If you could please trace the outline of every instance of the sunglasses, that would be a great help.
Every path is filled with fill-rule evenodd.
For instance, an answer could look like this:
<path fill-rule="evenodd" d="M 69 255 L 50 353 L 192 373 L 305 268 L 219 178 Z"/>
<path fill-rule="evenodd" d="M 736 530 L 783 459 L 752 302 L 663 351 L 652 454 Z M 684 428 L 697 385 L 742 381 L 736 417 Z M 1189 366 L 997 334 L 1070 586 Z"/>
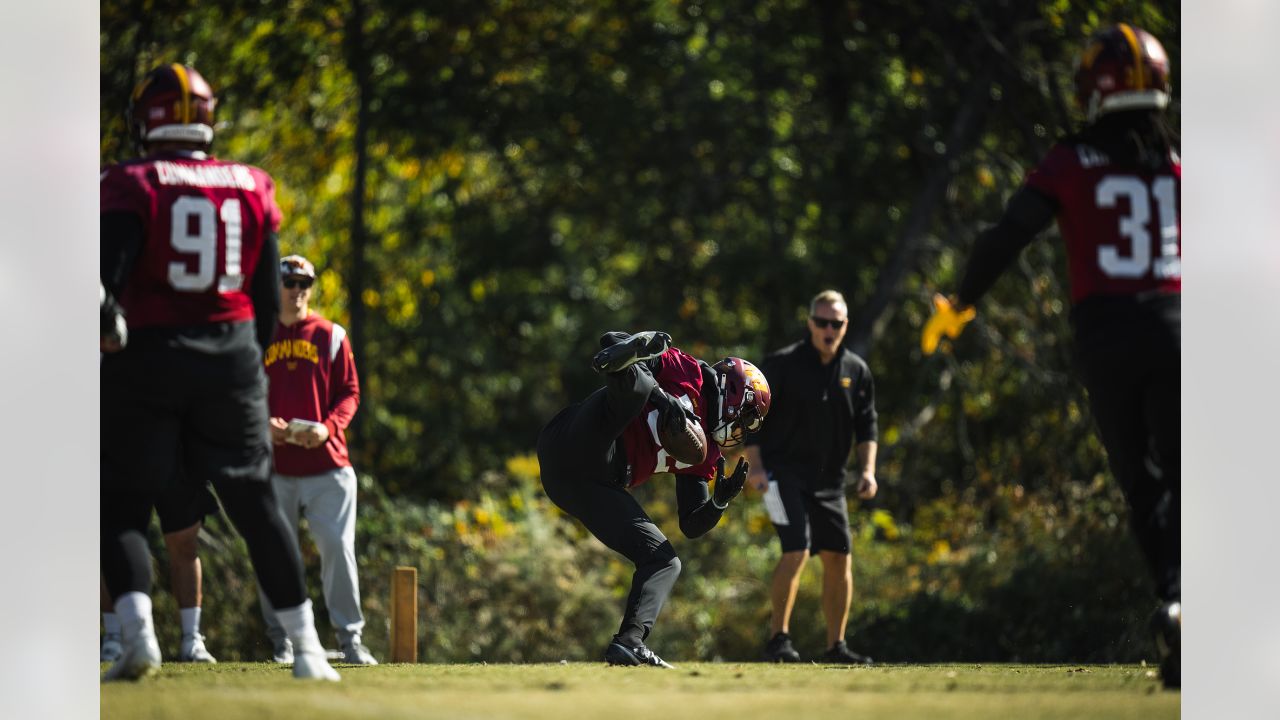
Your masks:
<path fill-rule="evenodd" d="M 846 321 L 844 320 L 823 318 L 815 316 L 810 316 L 810 318 L 818 328 L 830 328 L 838 330 L 843 327 Z"/>
<path fill-rule="evenodd" d="M 314 280 L 307 278 L 298 279 L 286 278 L 282 280 L 283 286 L 288 289 L 295 289 L 297 288 L 308 289 L 312 287 Z"/>

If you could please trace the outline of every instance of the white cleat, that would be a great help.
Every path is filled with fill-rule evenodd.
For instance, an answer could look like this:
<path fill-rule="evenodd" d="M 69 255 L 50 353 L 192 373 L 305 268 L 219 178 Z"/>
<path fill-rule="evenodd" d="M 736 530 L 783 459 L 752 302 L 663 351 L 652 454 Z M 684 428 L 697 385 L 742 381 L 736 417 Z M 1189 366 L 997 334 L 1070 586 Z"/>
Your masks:
<path fill-rule="evenodd" d="M 292 664 L 294 661 L 294 652 L 292 643 L 287 637 L 273 644 L 273 662 L 281 664 Z"/>
<path fill-rule="evenodd" d="M 342 647 L 342 661 L 348 664 L 376 666 L 378 662 L 367 648 L 360 641 L 358 637 Z"/>
<path fill-rule="evenodd" d="M 100 662 L 115 662 L 123 655 L 123 647 L 121 637 L 119 633 L 106 633 L 103 638 L 100 651 Z"/>
<path fill-rule="evenodd" d="M 341 680 L 339 673 L 330 666 L 325 653 L 321 648 L 315 651 L 295 651 L 293 666 L 293 675 L 295 679 L 312 680 L 319 680 L 336 682 Z"/>
<path fill-rule="evenodd" d="M 186 662 L 216 664 L 217 660 L 209 652 L 204 643 L 204 636 L 199 633 L 182 636 L 178 662 Z"/>
<path fill-rule="evenodd" d="M 102 677 L 103 682 L 122 680 L 136 680 L 157 673 L 161 664 L 161 655 L 159 646 L 153 629 L 147 627 L 142 629 L 136 637 L 124 647 L 122 655 Z"/>

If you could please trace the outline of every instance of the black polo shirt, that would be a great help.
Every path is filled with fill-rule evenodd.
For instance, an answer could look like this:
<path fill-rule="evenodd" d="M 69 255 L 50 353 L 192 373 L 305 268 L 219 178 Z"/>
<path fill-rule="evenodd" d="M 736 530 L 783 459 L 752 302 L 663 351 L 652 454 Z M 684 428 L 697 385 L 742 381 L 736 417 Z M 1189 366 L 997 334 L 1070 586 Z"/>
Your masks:
<path fill-rule="evenodd" d="M 865 360 L 842 346 L 830 363 L 824 366 L 808 337 L 768 355 L 761 366 L 772 391 L 772 406 L 761 431 L 748 437 L 747 444 L 759 446 L 765 468 L 777 479 L 801 480 L 810 491 L 843 489 L 848 473 L 847 466 L 853 444 L 877 440 L 878 432 L 873 378 Z"/>

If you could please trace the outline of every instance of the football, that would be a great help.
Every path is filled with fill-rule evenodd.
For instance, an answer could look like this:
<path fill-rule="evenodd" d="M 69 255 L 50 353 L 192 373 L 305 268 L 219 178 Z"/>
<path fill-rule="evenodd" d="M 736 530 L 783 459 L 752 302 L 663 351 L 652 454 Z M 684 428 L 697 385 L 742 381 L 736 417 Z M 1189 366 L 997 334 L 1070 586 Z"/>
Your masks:
<path fill-rule="evenodd" d="M 691 466 L 699 465 L 705 460 L 707 453 L 706 438 L 705 433 L 700 423 L 690 418 L 686 417 L 683 427 L 676 430 L 663 429 L 660 433 L 660 439 L 663 447 L 670 456 L 679 462 Z"/>

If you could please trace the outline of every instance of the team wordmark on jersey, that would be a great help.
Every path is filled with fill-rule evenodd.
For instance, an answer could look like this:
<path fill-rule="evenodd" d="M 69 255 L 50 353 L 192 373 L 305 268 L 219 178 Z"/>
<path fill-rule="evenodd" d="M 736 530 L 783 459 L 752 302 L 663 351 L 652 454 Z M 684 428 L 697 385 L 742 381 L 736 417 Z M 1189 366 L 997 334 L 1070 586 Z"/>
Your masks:
<path fill-rule="evenodd" d="M 251 171 L 247 167 L 237 164 L 209 165 L 194 165 L 161 161 L 154 163 L 160 185 L 214 188 L 237 188 L 249 191 L 256 190 L 256 182 Z"/>
<path fill-rule="evenodd" d="M 268 347 L 265 356 L 265 366 L 269 367 L 279 360 L 307 360 L 314 364 L 318 363 L 319 356 L 317 347 L 307 339 L 287 339 L 274 342 Z"/>

